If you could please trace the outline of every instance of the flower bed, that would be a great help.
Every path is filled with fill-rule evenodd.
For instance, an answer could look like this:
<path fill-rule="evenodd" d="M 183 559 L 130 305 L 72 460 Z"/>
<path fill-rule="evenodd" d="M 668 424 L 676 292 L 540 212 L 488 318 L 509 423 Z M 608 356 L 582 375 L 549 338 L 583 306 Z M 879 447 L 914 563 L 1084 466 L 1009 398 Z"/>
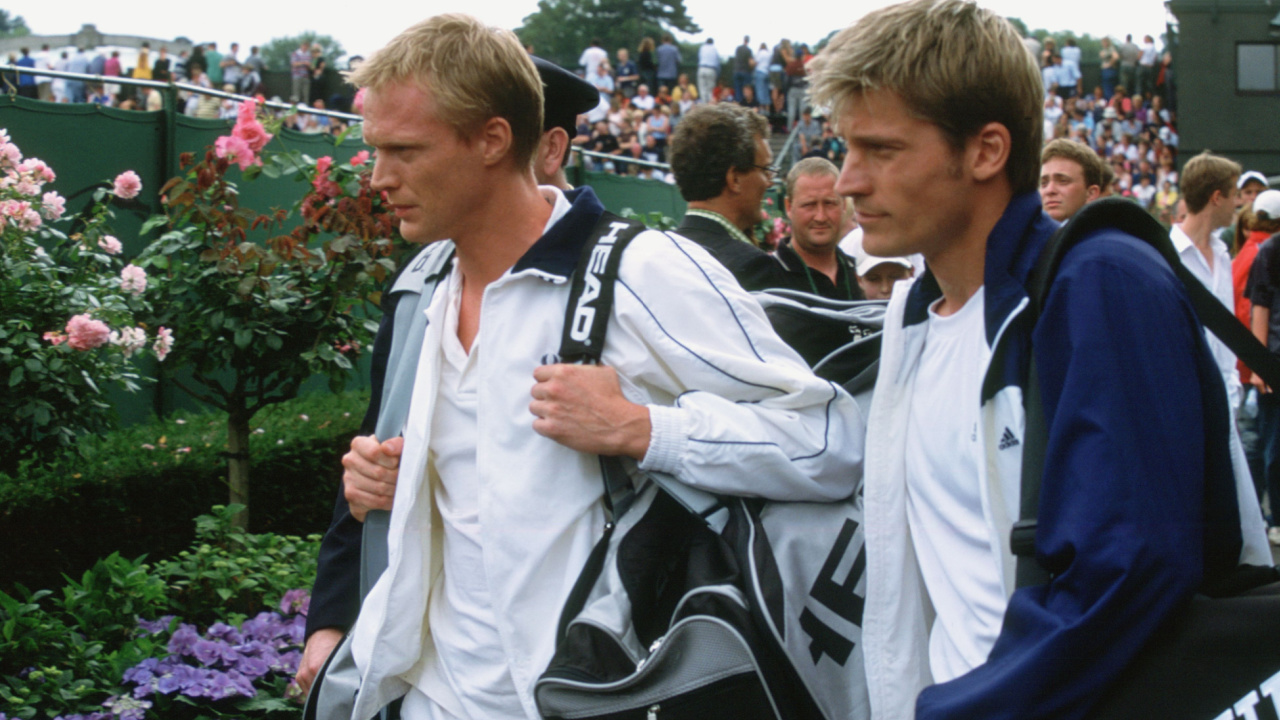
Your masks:
<path fill-rule="evenodd" d="M 176 557 L 153 564 L 111 555 L 56 594 L 46 590 L 31 593 L 19 587 L 18 596 L 0 595 L 0 719 L 51 718 L 70 720 L 199 720 L 218 718 L 280 718 L 297 716 L 300 695 L 292 682 L 301 651 L 309 599 L 305 590 L 313 580 L 319 535 L 306 538 L 245 533 L 232 527 L 231 518 L 239 508 L 220 506 L 197 520 L 197 542 Z"/>

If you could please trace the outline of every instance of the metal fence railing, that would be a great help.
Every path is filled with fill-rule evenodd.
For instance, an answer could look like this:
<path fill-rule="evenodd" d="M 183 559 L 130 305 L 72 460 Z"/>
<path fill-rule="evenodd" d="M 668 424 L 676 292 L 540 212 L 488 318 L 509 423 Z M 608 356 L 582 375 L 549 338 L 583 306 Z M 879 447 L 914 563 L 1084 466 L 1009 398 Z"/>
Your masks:
<path fill-rule="evenodd" d="M 184 82 L 147 80 L 121 76 L 110 76 L 31 68 L 7 64 L 0 64 L 0 74 L 7 76 L 12 73 L 16 77 L 23 75 L 35 75 L 74 80 L 96 84 L 112 84 L 125 86 L 154 88 L 163 91 L 172 91 L 174 98 L 179 91 L 238 101 L 243 101 L 251 98 L 247 96 Z M 325 116 L 351 122 L 358 122 L 362 120 L 361 116 L 349 113 L 312 108 L 302 104 L 293 104 L 268 100 L 263 102 L 262 106 L 276 110 L 293 111 L 300 113 Z M 16 92 L 16 86 L 3 88 L 7 92 Z"/>

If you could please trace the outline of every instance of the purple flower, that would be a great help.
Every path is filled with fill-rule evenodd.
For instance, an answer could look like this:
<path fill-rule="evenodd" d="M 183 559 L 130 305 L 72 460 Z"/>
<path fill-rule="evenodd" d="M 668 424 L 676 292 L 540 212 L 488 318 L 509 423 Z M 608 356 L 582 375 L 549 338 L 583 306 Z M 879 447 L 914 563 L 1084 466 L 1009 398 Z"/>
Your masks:
<path fill-rule="evenodd" d="M 172 621 L 175 616 L 171 615 L 167 615 L 153 621 L 148 621 L 139 617 L 137 623 L 138 627 L 149 635 L 157 634 L 168 630 Z"/>
<path fill-rule="evenodd" d="M 236 644 L 242 642 L 242 638 L 241 633 L 231 626 L 221 622 L 217 622 L 209 627 L 205 634 L 209 637 L 223 640 L 229 643 Z"/>
<path fill-rule="evenodd" d="M 232 670 L 224 673 L 215 671 L 210 672 L 202 686 L 206 697 L 217 700 L 233 697 L 238 695 L 249 698 L 256 697 L 256 691 L 250 680 L 237 671 Z"/>
<path fill-rule="evenodd" d="M 126 670 L 122 677 L 124 681 L 142 685 L 149 684 L 154 677 L 154 672 L 161 661 L 157 658 L 147 658 L 132 668 Z"/>
<path fill-rule="evenodd" d="M 262 641 L 273 639 L 277 630 L 279 616 L 272 612 L 263 611 L 253 618 L 245 621 L 240 628 L 244 638 Z"/>
<path fill-rule="evenodd" d="M 280 611 L 285 614 L 299 613 L 305 616 L 309 607 L 310 595 L 305 589 L 295 589 L 286 592 L 283 597 L 280 603 Z"/>
<path fill-rule="evenodd" d="M 183 623 L 173 633 L 167 646 L 170 653 L 176 655 L 192 655 L 195 645 L 200 639 L 199 635 L 194 625 Z"/>
<path fill-rule="evenodd" d="M 187 691 L 193 687 L 199 687 L 199 683 L 203 678 L 203 671 L 183 664 L 171 667 L 165 674 L 159 676 L 155 688 L 157 692 L 168 695 L 183 692 L 193 697 L 200 697 L 198 693 L 193 695 Z"/>
<path fill-rule="evenodd" d="M 211 666 L 220 664 L 230 665 L 235 663 L 240 657 L 239 653 L 228 643 L 218 640 L 209 640 L 201 639 L 196 642 L 193 649 L 194 656 L 202 665 Z"/>
<path fill-rule="evenodd" d="M 188 667 L 189 676 L 182 686 L 182 694 L 192 698 L 213 697 L 209 692 L 209 687 L 213 677 L 222 674 L 212 670 L 193 668 Z"/>
<path fill-rule="evenodd" d="M 146 712 L 153 704 L 149 701 L 126 696 L 111 696 L 102 704 L 121 720 L 144 720 Z"/>
<path fill-rule="evenodd" d="M 295 617 L 293 621 L 286 628 L 288 632 L 287 636 L 290 642 L 294 645 L 301 646 L 304 644 L 306 636 L 305 632 L 306 625 L 304 616 L 299 615 Z"/>
<path fill-rule="evenodd" d="M 268 643 L 257 640 L 252 640 L 235 646 L 235 650 L 243 656 L 262 657 L 268 653 L 274 653 L 274 648 Z"/>
<path fill-rule="evenodd" d="M 259 657 L 246 657 L 239 658 L 235 665 L 235 669 L 249 678 L 256 678 L 265 675 L 270 671 L 270 667 L 267 661 Z"/>
<path fill-rule="evenodd" d="M 301 651 L 294 650 L 280 655 L 277 663 L 272 665 L 272 669 L 287 675 L 295 675 L 301 658 Z"/>

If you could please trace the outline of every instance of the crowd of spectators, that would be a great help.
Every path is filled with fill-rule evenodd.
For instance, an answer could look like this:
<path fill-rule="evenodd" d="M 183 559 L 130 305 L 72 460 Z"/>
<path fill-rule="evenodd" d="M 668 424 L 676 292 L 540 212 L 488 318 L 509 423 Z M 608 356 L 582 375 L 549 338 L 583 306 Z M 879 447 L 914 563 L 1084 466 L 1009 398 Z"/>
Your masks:
<path fill-rule="evenodd" d="M 5 74 L 3 86 L 21 96 L 58 103 L 91 103 L 124 109 L 157 111 L 163 108 L 165 94 L 158 88 L 125 85 L 108 80 L 115 77 L 164 82 L 173 81 L 245 96 L 264 96 L 266 63 L 256 45 L 242 56 L 239 44 L 232 42 L 226 52 L 219 51 L 217 42 L 198 44 L 173 56 L 163 44 L 154 53 L 149 43 L 143 42 L 130 66 L 126 65 L 119 49 L 85 48 L 52 51 L 47 44 L 33 54 L 28 47 L 9 57 L 9 65 L 101 76 L 109 79 L 101 83 L 18 72 Z M 303 41 L 290 57 L 292 82 L 289 102 L 315 109 L 349 111 L 349 104 L 320 46 Z M 183 114 L 205 118 L 236 118 L 238 101 L 184 90 L 178 94 Z M 342 122 L 324 115 L 299 113 L 287 115 L 285 123 L 303 132 L 330 133 L 341 131 Z"/>
<path fill-rule="evenodd" d="M 1067 138 L 1084 144 L 1093 149 L 1105 164 L 1103 196 L 1116 195 L 1130 198 L 1159 216 L 1164 224 L 1171 225 L 1179 198 L 1177 162 L 1179 136 L 1176 127 L 1176 97 L 1171 52 L 1159 50 L 1150 34 L 1138 45 L 1130 35 L 1119 45 L 1104 37 L 1097 58 L 1101 73 L 1101 83 L 1086 89 L 1080 69 L 1081 49 L 1069 39 L 1060 50 L 1051 38 L 1041 43 L 1033 39 L 1026 40 L 1029 50 L 1038 58 L 1045 85 L 1045 140 Z"/>
<path fill-rule="evenodd" d="M 671 180 L 670 175 L 634 160 L 665 164 L 667 141 L 673 130 L 694 106 L 707 103 L 734 103 L 766 117 L 774 132 L 788 133 L 798 126 L 800 130 L 795 143 L 795 158 L 823 157 L 837 164 L 843 162 L 844 146 L 826 120 L 815 118 L 806 105 L 806 65 L 813 55 L 808 46 L 783 39 L 771 47 L 765 41 L 754 46 L 747 36 L 730 57 L 722 58 L 711 37 L 698 47 L 696 57 L 685 58 L 672 37 L 666 34 L 658 44 L 648 36 L 637 45 L 633 61 L 631 48 L 619 48 L 613 53 L 617 63 L 611 64 L 609 51 L 596 39 L 578 59 L 579 73 L 600 91 L 601 100 L 597 108 L 580 117 L 576 144 L 586 150 L 616 157 L 608 159 L 588 156 L 587 167 L 594 170 Z M 686 69 L 697 63 L 692 78 Z"/>

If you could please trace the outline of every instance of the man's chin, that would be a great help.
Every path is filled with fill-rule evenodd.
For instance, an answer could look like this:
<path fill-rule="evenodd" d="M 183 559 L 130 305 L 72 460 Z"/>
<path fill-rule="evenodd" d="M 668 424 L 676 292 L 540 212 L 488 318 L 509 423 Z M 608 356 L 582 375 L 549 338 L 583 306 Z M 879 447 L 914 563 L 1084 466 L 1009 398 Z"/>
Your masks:
<path fill-rule="evenodd" d="M 870 255 L 877 257 L 893 257 L 904 256 L 911 253 L 901 250 L 901 243 L 899 238 L 883 233 L 871 232 L 864 229 L 862 244 L 863 250 Z"/>

